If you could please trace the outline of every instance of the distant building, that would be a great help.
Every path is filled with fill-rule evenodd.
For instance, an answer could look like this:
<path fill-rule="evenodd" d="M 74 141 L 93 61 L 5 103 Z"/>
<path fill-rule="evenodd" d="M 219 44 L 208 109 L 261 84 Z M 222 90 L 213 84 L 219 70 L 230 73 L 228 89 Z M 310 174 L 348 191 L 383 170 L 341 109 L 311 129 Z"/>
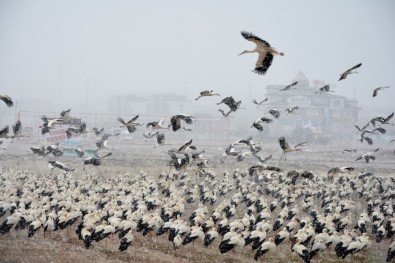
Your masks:
<path fill-rule="evenodd" d="M 343 96 L 337 95 L 333 92 L 321 94 L 315 94 L 320 86 L 310 86 L 310 82 L 302 72 L 299 72 L 291 82 L 298 81 L 297 85 L 286 91 L 280 91 L 286 85 L 269 85 L 266 87 L 268 100 L 265 104 L 264 111 L 266 112 L 271 109 L 276 109 L 281 111 L 281 117 L 274 121 L 269 125 L 270 129 L 269 136 L 279 136 L 280 130 L 283 135 L 291 135 L 303 137 L 312 137 L 324 141 L 338 137 L 341 138 L 349 138 L 353 136 L 354 124 L 358 123 L 358 113 L 360 109 L 357 101 Z M 299 108 L 295 113 L 287 114 L 284 109 L 298 106 Z"/>

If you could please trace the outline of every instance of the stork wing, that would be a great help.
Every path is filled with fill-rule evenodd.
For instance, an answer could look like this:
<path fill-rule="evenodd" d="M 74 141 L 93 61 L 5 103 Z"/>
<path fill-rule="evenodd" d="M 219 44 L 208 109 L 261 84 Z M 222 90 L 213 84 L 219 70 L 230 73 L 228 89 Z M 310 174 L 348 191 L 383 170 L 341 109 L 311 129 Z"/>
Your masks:
<path fill-rule="evenodd" d="M 279 141 L 280 146 L 283 150 L 290 149 L 290 146 L 289 145 L 285 139 L 285 137 L 281 137 L 280 136 Z"/>
<path fill-rule="evenodd" d="M 304 144 L 307 144 L 307 141 L 300 143 L 294 146 L 296 147 L 293 148 L 297 149 L 296 148 L 306 145 Z"/>
<path fill-rule="evenodd" d="M 378 88 L 374 89 L 373 93 L 373 97 L 376 97 L 378 93 L 378 91 L 382 88 Z"/>
<path fill-rule="evenodd" d="M 128 122 L 128 123 L 132 123 L 138 119 L 139 117 L 139 115 L 137 115 L 129 121 Z"/>
<path fill-rule="evenodd" d="M 0 99 L 9 107 L 12 107 L 14 103 L 13 102 L 11 98 L 9 96 L 5 95 L 4 96 L 0 95 Z"/>
<path fill-rule="evenodd" d="M 117 120 L 124 125 L 126 125 L 126 122 L 120 117 L 118 117 Z"/>
<path fill-rule="evenodd" d="M 385 118 L 384 122 L 388 122 L 389 120 L 393 118 L 394 114 L 394 112 L 392 113 L 386 118 Z"/>
<path fill-rule="evenodd" d="M 180 119 L 175 116 L 172 116 L 170 122 L 171 122 L 172 130 L 175 131 L 179 130 L 181 127 L 180 123 Z"/>
<path fill-rule="evenodd" d="M 349 69 L 348 72 L 358 68 L 363 64 L 361 63 L 358 64 Z"/>
<path fill-rule="evenodd" d="M 4 137 L 2 138 L 6 137 L 9 132 L 9 126 L 7 125 L 1 130 L 0 131 L 0 138 L 1 138 Z"/>
<path fill-rule="evenodd" d="M 14 135 L 17 135 L 21 133 L 22 125 L 21 126 L 21 122 L 19 119 L 14 126 L 13 124 L 13 131 Z"/>
<path fill-rule="evenodd" d="M 257 105 L 259 105 L 259 104 L 256 99 L 253 99 L 252 102 Z"/>
<path fill-rule="evenodd" d="M 270 47 L 270 44 L 266 41 L 254 35 L 254 34 L 250 32 L 242 31 L 241 33 L 243 37 L 249 41 L 254 42 L 257 46 L 264 45 L 266 47 Z"/>
<path fill-rule="evenodd" d="M 133 125 L 128 125 L 127 128 L 129 133 L 133 133 L 136 129 L 137 128 Z"/>
<path fill-rule="evenodd" d="M 62 117 L 68 117 L 69 115 L 70 110 L 71 112 L 71 108 L 68 108 L 70 109 L 61 112 L 60 115 Z"/>
<path fill-rule="evenodd" d="M 268 69 L 271 65 L 273 60 L 273 55 L 269 52 L 260 52 L 259 55 L 254 72 L 260 75 L 264 75 Z"/>
<path fill-rule="evenodd" d="M 192 124 L 193 123 L 192 116 L 182 115 L 177 115 L 176 117 L 183 120 L 188 124 Z"/>

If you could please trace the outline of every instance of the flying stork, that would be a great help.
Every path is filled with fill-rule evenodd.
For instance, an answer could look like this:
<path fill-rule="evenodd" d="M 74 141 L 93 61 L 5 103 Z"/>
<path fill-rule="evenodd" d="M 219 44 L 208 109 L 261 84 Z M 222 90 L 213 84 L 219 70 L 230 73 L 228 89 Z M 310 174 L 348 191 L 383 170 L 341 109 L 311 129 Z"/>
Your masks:
<path fill-rule="evenodd" d="M 85 133 L 87 133 L 86 123 L 82 121 L 79 127 L 69 127 L 66 132 L 68 138 L 70 138 L 78 134 L 79 135 Z"/>
<path fill-rule="evenodd" d="M 160 146 L 163 146 L 165 143 L 165 138 L 164 133 L 161 133 L 158 131 L 154 133 L 148 132 L 149 133 L 144 133 L 143 136 L 147 138 L 153 138 L 151 137 L 156 136 L 157 145 L 153 148 Z"/>
<path fill-rule="evenodd" d="M 296 110 L 300 108 L 298 106 L 294 106 L 296 107 L 293 107 L 285 109 L 285 111 L 287 114 L 291 114 Z"/>
<path fill-rule="evenodd" d="M 371 96 L 376 97 L 377 95 L 379 90 L 386 89 L 386 88 L 390 88 L 390 86 L 380 86 L 382 87 L 375 88 L 373 92 L 373 95 Z"/>
<path fill-rule="evenodd" d="M 273 117 L 277 118 L 276 119 L 280 117 L 281 114 L 279 110 L 275 109 L 272 109 L 270 110 L 266 113 L 270 113 Z"/>
<path fill-rule="evenodd" d="M 257 52 L 259 55 L 254 71 L 254 72 L 258 74 L 263 75 L 267 72 L 268 68 L 272 65 L 273 55 L 279 55 L 284 56 L 284 53 L 280 52 L 279 52 L 272 47 L 270 45 L 267 41 L 263 40 L 260 38 L 249 32 L 243 31 L 241 33 L 243 37 L 249 41 L 253 42 L 257 45 L 256 46 L 253 50 L 246 50 L 239 54 L 240 55 L 246 53 L 252 53 Z"/>
<path fill-rule="evenodd" d="M 101 161 L 105 158 L 106 158 L 112 155 L 112 153 L 110 152 L 102 156 L 97 155 L 84 159 L 83 164 L 84 162 L 84 168 L 86 164 L 87 165 L 91 164 L 92 165 L 97 166 L 101 165 Z"/>
<path fill-rule="evenodd" d="M 12 107 L 14 104 L 12 98 L 6 95 L 0 95 L 0 100 L 2 100 L 8 107 Z"/>
<path fill-rule="evenodd" d="M 390 124 L 389 121 L 393 118 L 394 114 L 394 112 L 392 113 L 388 116 L 386 118 L 384 117 L 376 117 L 372 119 L 371 118 L 370 124 L 371 122 L 374 127 L 376 123 L 376 122 L 380 122 L 382 124 Z"/>
<path fill-rule="evenodd" d="M 132 119 L 127 122 L 120 117 L 119 117 L 116 119 L 124 125 L 122 126 L 120 127 L 122 128 L 124 126 L 127 128 L 129 133 L 133 133 L 136 129 L 136 126 L 140 126 L 144 124 L 134 122 L 139 118 L 139 115 L 134 116 Z"/>
<path fill-rule="evenodd" d="M 181 120 L 185 121 L 188 124 L 192 124 L 193 122 L 192 118 L 195 118 L 192 116 L 183 114 L 180 114 L 172 116 L 170 120 L 172 129 L 174 132 L 179 130 L 181 127 Z"/>
<path fill-rule="evenodd" d="M 253 103 L 257 105 L 257 108 L 262 105 L 262 104 L 268 100 L 268 98 L 267 98 L 263 99 L 263 100 L 259 102 L 255 99 L 252 100 Z"/>
<path fill-rule="evenodd" d="M 345 79 L 349 74 L 358 73 L 357 71 L 352 71 L 358 68 L 363 64 L 361 63 L 358 64 L 347 70 L 343 73 L 342 73 L 340 78 L 339 81 Z"/>
<path fill-rule="evenodd" d="M 288 85 L 281 89 L 279 90 L 282 91 L 287 91 L 291 89 L 291 87 L 292 87 L 298 84 L 298 81 L 294 82 Z"/>
<path fill-rule="evenodd" d="M 99 136 L 103 134 L 104 130 L 104 128 L 101 128 L 100 130 L 96 127 L 95 127 L 91 130 L 96 134 L 94 135 Z"/>
<path fill-rule="evenodd" d="M 319 88 L 320 89 L 316 92 L 314 93 L 317 94 L 317 93 L 320 94 L 330 92 L 335 92 L 331 90 L 330 89 L 330 85 L 328 84 L 326 85 L 325 85 Z"/>
<path fill-rule="evenodd" d="M 365 159 L 365 162 L 368 163 L 369 163 L 370 160 L 374 160 L 376 159 L 375 152 L 376 152 L 380 149 L 378 148 L 376 149 L 372 152 L 368 152 L 358 157 L 355 161 L 362 160 L 360 159 Z"/>
<path fill-rule="evenodd" d="M 196 148 L 193 144 L 192 146 L 192 138 L 191 140 L 180 147 L 177 151 L 177 153 L 182 154 L 184 154 L 191 151 L 192 150 L 196 150 Z"/>
<path fill-rule="evenodd" d="M 163 125 L 164 119 L 160 119 L 159 121 L 155 121 L 147 123 L 146 126 L 147 128 L 151 127 L 152 130 L 157 129 L 170 129 L 170 124 L 169 126 L 165 126 Z"/>
<path fill-rule="evenodd" d="M 65 174 L 70 171 L 74 171 L 74 169 L 73 168 L 69 168 L 64 164 L 58 161 L 48 161 L 49 165 L 48 166 L 51 170 L 51 175 L 52 173 L 54 168 L 58 168 L 64 171 Z"/>
<path fill-rule="evenodd" d="M 284 156 L 284 160 L 286 160 L 286 153 L 294 151 L 301 151 L 302 149 L 300 147 L 305 145 L 307 142 L 308 141 L 304 142 L 298 144 L 293 147 L 289 146 L 289 145 L 286 140 L 285 137 L 280 137 L 279 140 L 280 147 L 282 148 L 283 152 L 282 156 L 280 158 L 281 160 Z"/>
<path fill-rule="evenodd" d="M 252 125 L 251 128 L 253 127 L 262 132 L 263 131 L 263 127 L 262 127 L 261 123 L 271 123 L 272 121 L 273 120 L 265 117 L 260 117 L 262 118 L 258 118 Z"/>
<path fill-rule="evenodd" d="M 225 115 L 229 115 L 232 111 L 234 112 L 239 109 L 240 109 L 241 101 L 242 100 L 237 101 L 231 96 L 225 98 L 220 102 L 216 104 L 219 105 L 223 103 L 229 107 L 230 109 L 230 111 Z"/>
<path fill-rule="evenodd" d="M 208 96 L 220 96 L 220 94 L 212 92 L 214 91 L 212 90 L 205 90 L 201 92 L 200 93 L 199 97 L 198 96 L 195 100 L 197 101 L 199 98 L 203 97 Z"/>
<path fill-rule="evenodd" d="M 47 133 L 52 129 L 54 125 L 59 125 L 63 123 L 63 119 L 61 118 L 57 118 L 49 119 L 44 115 L 42 115 L 41 118 L 43 121 L 44 122 L 42 126 L 40 126 L 42 134 L 46 134 Z"/>

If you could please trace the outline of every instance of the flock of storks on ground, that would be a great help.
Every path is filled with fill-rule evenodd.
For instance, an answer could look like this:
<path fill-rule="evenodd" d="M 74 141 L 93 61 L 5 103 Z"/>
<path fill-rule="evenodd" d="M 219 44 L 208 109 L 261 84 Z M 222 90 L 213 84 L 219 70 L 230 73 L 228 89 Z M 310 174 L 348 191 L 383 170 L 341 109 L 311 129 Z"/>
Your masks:
<path fill-rule="evenodd" d="M 211 168 L 209 160 L 192 143 L 192 139 L 178 149 L 169 149 L 171 171 L 160 173 L 159 179 L 143 171 L 135 175 L 127 173 L 102 178 L 87 172 L 85 177 L 77 177 L 69 171 L 75 170 L 58 161 L 49 161 L 50 169 L 59 168 L 65 172 L 49 178 L 32 171 L 1 167 L 0 178 L 0 236 L 15 230 L 27 229 L 29 238 L 42 229 L 45 235 L 72 228 L 87 249 L 104 239 L 118 237 L 120 251 L 124 251 L 135 242 L 137 233 L 160 236 L 165 235 L 173 248 L 178 249 L 191 243 L 199 242 L 205 247 L 217 245 L 221 254 L 233 250 L 253 254 L 256 261 L 261 257 L 286 255 L 286 251 L 280 249 L 287 246 L 306 263 L 321 255 L 327 256 L 333 254 L 344 259 L 357 254 L 361 254 L 375 242 L 381 244 L 390 240 L 386 261 L 391 263 L 395 256 L 395 242 L 392 242 L 395 232 L 395 177 L 376 175 L 370 172 L 355 173 L 352 166 L 332 168 L 324 175 L 302 170 L 285 171 L 278 167 L 264 164 L 273 156 L 262 157 L 259 153 L 263 145 L 253 142 L 251 137 L 234 142 L 225 148 L 221 161 L 232 155 L 239 162 L 252 155 L 260 162 L 245 171 L 224 172 L 222 176 L 215 175 Z M 171 117 L 169 126 L 162 120 L 145 124 L 137 122 L 138 115 L 128 121 L 119 117 L 118 121 L 131 133 L 135 132 L 138 126 L 145 126 L 150 129 L 143 135 L 147 138 L 156 137 L 158 147 L 165 145 L 165 135 L 159 130 L 190 130 L 181 123 L 191 124 L 195 121 L 193 116 L 179 114 Z M 93 128 L 89 130 L 83 121 L 78 127 L 71 125 L 66 132 L 69 138 L 92 132 L 100 138 L 96 143 L 95 156 L 84 158 L 85 150 L 78 148 L 74 149 L 84 164 L 100 165 L 103 159 L 111 156 L 111 152 L 99 154 L 102 149 L 110 149 L 107 144 L 109 138 L 118 134 L 105 133 L 104 129 Z M 242 36 L 256 44 L 256 49 L 240 53 L 258 52 L 259 56 L 254 72 L 264 75 L 270 66 L 274 55 L 283 55 L 257 36 L 243 31 Z M 391 125 L 392 115 L 375 117 L 362 127 L 355 125 L 360 133 L 360 141 L 373 145 L 372 135 L 386 133 L 385 125 Z M 42 117 L 41 133 L 46 134 L 59 125 L 67 123 L 72 119 L 70 109 L 62 112 L 58 118 Z M 63 156 L 63 148 L 58 144 L 44 146 L 31 147 L 32 152 L 40 156 L 52 155 L 58 157 Z M 0 138 L 11 139 L 22 137 L 22 125 L 19 119 L 13 127 L 11 136 L 8 125 L 0 131 Z M 229 112 L 219 110 L 225 118 L 242 107 L 240 102 L 229 96 L 218 102 L 229 107 Z M 301 151 L 306 142 L 290 146 L 284 137 L 279 137 L 279 143 L 284 155 L 293 151 Z M 273 119 L 265 116 L 253 122 L 251 127 L 263 132 L 263 125 L 272 123 Z M 358 157 L 356 161 L 363 160 L 367 163 L 374 159 L 378 148 Z M 361 63 L 342 73 L 339 81 L 344 79 L 362 65 Z M 193 180 L 186 172 L 192 169 L 192 164 L 196 164 L 195 172 L 202 180 Z M 196 101 L 203 97 L 220 95 L 211 90 L 201 91 Z M 9 107 L 13 106 L 13 100 L 8 96 L 0 94 L 0 99 Z M 281 116 L 280 110 L 272 109 L 268 112 L 275 120 Z M 329 84 L 318 89 L 317 94 L 331 92 Z M 286 91 L 296 87 L 295 82 L 281 89 Z M 259 107 L 268 100 L 252 101 Z M 377 96 L 377 92 L 389 86 L 374 89 L 373 97 Z M 284 111 L 290 114 L 299 109 L 294 107 Z M 358 150 L 346 148 L 343 152 L 355 152 Z"/>

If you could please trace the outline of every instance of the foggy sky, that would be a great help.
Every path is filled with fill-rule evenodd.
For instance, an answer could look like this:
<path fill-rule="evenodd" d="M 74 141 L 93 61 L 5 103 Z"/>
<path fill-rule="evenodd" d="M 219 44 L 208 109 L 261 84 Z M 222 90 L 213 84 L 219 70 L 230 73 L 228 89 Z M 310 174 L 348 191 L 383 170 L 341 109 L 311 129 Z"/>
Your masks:
<path fill-rule="evenodd" d="M 186 94 L 193 100 L 201 90 L 212 89 L 226 96 L 233 95 L 236 99 L 249 100 L 253 98 L 262 99 L 266 91 L 265 86 L 272 84 L 288 85 L 300 70 L 311 80 L 316 79 L 336 84 L 335 93 L 359 100 L 361 106 L 383 107 L 393 112 L 395 97 L 395 72 L 393 64 L 395 60 L 395 36 L 393 28 L 395 24 L 395 1 L 382 1 L 357 0 L 349 1 L 227 1 L 137 1 L 69 0 L 65 1 L 49 0 L 27 1 L 0 0 L 0 94 L 6 94 L 22 102 L 41 98 L 53 101 L 61 110 L 67 105 L 85 105 L 88 93 L 90 103 L 106 103 L 110 97 L 120 94 L 134 94 L 149 95 L 166 92 Z M 254 45 L 239 35 L 242 30 L 250 31 L 268 42 L 278 50 L 285 53 L 285 57 L 275 57 L 265 77 L 252 73 L 258 54 L 236 55 L 246 49 L 253 49 Z M 345 80 L 337 81 L 342 72 L 358 63 L 362 63 L 359 74 L 351 75 Z M 371 98 L 374 87 L 392 85 L 390 89 L 384 90 L 375 98 Z"/>

